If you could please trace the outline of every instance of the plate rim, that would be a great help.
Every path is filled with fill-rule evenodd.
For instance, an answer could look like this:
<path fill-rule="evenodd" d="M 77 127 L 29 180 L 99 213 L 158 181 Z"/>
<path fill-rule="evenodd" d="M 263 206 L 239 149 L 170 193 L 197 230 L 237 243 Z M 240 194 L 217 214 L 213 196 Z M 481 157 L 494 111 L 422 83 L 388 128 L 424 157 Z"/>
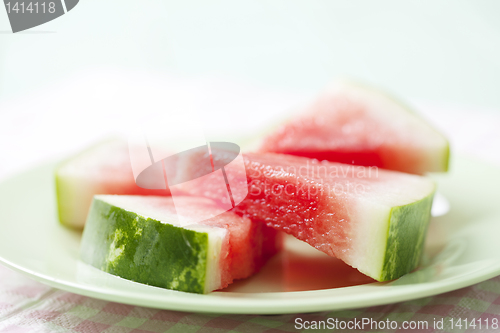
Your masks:
<path fill-rule="evenodd" d="M 58 282 L 58 280 L 20 267 L 0 257 L 0 263 L 5 266 L 34 279 L 34 280 L 54 288 L 81 295 L 111 302 L 117 302 L 137 306 L 176 311 L 207 313 L 242 314 L 261 314 L 265 315 L 320 312 L 321 311 L 337 311 L 390 304 L 433 296 L 470 286 L 487 280 L 500 275 L 500 262 L 486 273 L 482 270 L 474 272 L 470 278 L 450 283 L 444 283 L 448 280 L 440 281 L 439 283 L 433 282 L 434 286 L 426 289 L 423 284 L 406 286 L 390 286 L 391 289 L 398 288 L 400 292 L 387 296 L 387 286 L 376 293 L 371 293 L 368 299 L 361 296 L 350 296 L 350 302 L 338 302 L 324 301 L 322 298 L 327 298 L 339 290 L 345 291 L 357 288 L 385 284 L 378 282 L 362 285 L 320 290 L 280 292 L 244 293 L 218 291 L 207 294 L 193 294 L 172 290 L 168 291 L 176 294 L 173 299 L 163 299 L 163 300 L 147 298 L 129 298 L 136 293 L 132 293 L 127 296 L 119 293 L 107 292 L 105 288 L 100 287 L 94 288 L 83 288 L 71 283 Z M 242 298 L 235 302 L 231 302 L 231 298 L 224 298 L 228 303 L 217 305 L 218 310 L 210 310 L 207 303 L 220 300 L 212 297 L 224 294 L 237 296 L 244 295 L 264 295 L 269 297 L 256 299 Z M 321 293 L 325 295 L 321 298 L 314 297 L 301 299 L 302 305 L 289 304 L 290 300 L 282 299 L 273 302 L 272 298 L 283 295 L 312 296 Z M 183 302 L 178 299 L 186 298 L 187 294 L 197 299 L 196 309 L 193 309 L 193 301 Z M 266 306 L 250 304 L 245 306 L 242 302 L 264 302 L 268 302 Z M 199 300 L 207 297 L 213 296 L 208 300 L 200 303 Z M 411 287 L 411 291 L 405 293 L 400 291 Z M 379 294 L 384 294 L 384 298 L 378 298 Z M 158 288 L 153 286 L 145 286 L 152 288 Z M 280 310 L 276 311 L 278 305 Z"/>
<path fill-rule="evenodd" d="M 7 259 L 0 252 L 0 264 L 49 286 L 69 292 L 107 301 L 167 310 L 206 313 L 246 314 L 284 314 L 326 311 L 334 311 L 382 305 L 417 299 L 432 296 L 466 287 L 500 275 L 500 261 L 489 258 L 483 259 L 494 263 L 486 267 L 467 274 L 455 280 L 444 279 L 444 280 L 405 285 L 389 285 L 378 282 L 356 286 L 328 289 L 301 291 L 277 292 L 245 293 L 217 291 L 205 295 L 186 293 L 172 290 L 168 290 L 170 297 L 165 298 L 145 297 L 138 297 L 140 293 L 136 291 L 116 292 L 105 287 L 93 286 L 86 284 L 80 284 L 31 270 Z M 57 161 L 39 165 L 12 176 L 0 180 L 0 188 L 7 182 L 13 181 L 27 174 L 58 163 Z M 466 158 L 490 167 L 489 163 L 475 158 Z M 300 304 L 293 302 L 287 297 L 296 296 Z M 369 294 L 363 294 L 363 290 L 370 290 Z M 361 293 L 349 293 L 354 290 Z M 76 262 L 84 263 L 76 258 Z M 373 291 L 374 287 L 381 290 Z M 150 288 L 158 288 L 151 286 L 144 286 Z M 349 297 L 335 297 L 340 295 Z"/>

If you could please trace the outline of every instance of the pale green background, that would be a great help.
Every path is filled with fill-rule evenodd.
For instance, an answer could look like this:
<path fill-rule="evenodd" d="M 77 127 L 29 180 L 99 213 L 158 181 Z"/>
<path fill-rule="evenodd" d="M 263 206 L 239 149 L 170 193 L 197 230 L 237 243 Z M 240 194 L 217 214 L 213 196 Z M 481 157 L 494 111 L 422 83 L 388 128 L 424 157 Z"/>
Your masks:
<path fill-rule="evenodd" d="M 339 75 L 355 76 L 388 88 L 400 95 L 421 100 L 500 109 L 500 1 L 350 1 L 223 1 L 81 0 L 78 6 L 61 18 L 23 33 L 11 34 L 5 10 L 0 10 L 0 101 L 24 95 L 90 67 L 109 65 L 151 69 L 157 72 L 187 76 L 218 76 L 266 87 L 311 92 L 316 91 Z"/>

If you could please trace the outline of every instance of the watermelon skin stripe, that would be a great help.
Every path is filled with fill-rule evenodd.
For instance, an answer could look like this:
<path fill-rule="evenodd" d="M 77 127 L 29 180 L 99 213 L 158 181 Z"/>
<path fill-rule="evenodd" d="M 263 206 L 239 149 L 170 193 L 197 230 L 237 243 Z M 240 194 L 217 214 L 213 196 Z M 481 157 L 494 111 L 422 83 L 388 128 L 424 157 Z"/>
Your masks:
<path fill-rule="evenodd" d="M 153 219 L 144 217 L 109 204 L 100 200 L 94 199 L 82 240 L 81 257 L 83 261 L 99 269 L 126 279 L 154 286 L 170 289 L 195 293 L 204 293 L 207 267 L 207 254 L 209 246 L 209 238 L 207 233 L 182 228 Z"/>
<path fill-rule="evenodd" d="M 413 270 L 418 267 L 423 251 L 425 240 L 430 219 L 433 196 L 433 194 L 417 202 L 407 205 L 391 208 L 389 227 L 387 234 L 387 242 L 382 272 L 379 281 L 386 281 L 395 279 Z M 428 212 L 426 216 L 423 212 Z"/>

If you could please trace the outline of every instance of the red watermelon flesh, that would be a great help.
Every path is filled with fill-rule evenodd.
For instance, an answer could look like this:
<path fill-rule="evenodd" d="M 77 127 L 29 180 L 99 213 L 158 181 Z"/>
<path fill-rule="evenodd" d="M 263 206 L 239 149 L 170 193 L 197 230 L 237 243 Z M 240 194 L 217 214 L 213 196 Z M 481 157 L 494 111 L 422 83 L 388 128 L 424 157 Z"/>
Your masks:
<path fill-rule="evenodd" d="M 330 255 L 335 256 L 369 276 L 380 281 L 394 279 L 416 268 L 419 262 L 426 233 L 435 186 L 433 182 L 424 177 L 370 167 L 347 165 L 288 155 L 267 153 L 244 154 L 246 175 L 229 167 L 225 169 L 229 182 L 248 184 L 249 195 L 233 210 L 239 214 L 251 217 L 253 221 L 262 221 L 275 229 L 284 231 Z M 224 197 L 223 193 L 219 193 L 217 185 L 208 178 L 202 186 L 190 187 L 186 183 L 182 190 L 187 194 L 209 196 L 216 200 Z M 193 155 L 180 172 L 195 172 L 200 160 L 207 157 Z M 213 159 L 224 159 L 224 152 L 212 152 Z"/>
<path fill-rule="evenodd" d="M 228 230 L 229 234 L 227 247 L 223 248 L 220 261 L 222 269 L 222 289 L 237 279 L 242 279 L 250 276 L 261 268 L 266 261 L 280 250 L 282 246 L 282 235 L 275 229 L 268 227 L 263 222 L 252 223 L 250 219 L 245 217 L 243 219 L 235 215 L 234 212 L 227 212 L 200 222 L 200 225 L 207 225 Z M 192 218 L 209 213 L 213 209 L 212 204 L 200 205 L 203 199 L 196 197 L 196 204 L 191 203 L 191 197 L 183 198 L 191 208 Z M 176 205 L 179 205 L 179 199 L 176 197 Z"/>
<path fill-rule="evenodd" d="M 282 234 L 278 231 L 265 225 L 262 221 L 256 223 L 246 219 L 242 220 L 234 218 L 231 214 L 231 218 L 223 218 L 219 215 L 210 221 L 206 221 L 201 224 L 206 225 L 210 225 L 215 227 L 228 229 L 229 235 L 229 241 L 228 246 L 221 255 L 221 268 L 227 267 L 222 270 L 221 281 L 221 289 L 226 287 L 235 280 L 249 277 L 258 271 L 272 256 L 280 251 L 282 247 Z"/>
<path fill-rule="evenodd" d="M 356 165 L 371 166 L 417 174 L 446 171 L 448 167 L 449 145 L 444 136 L 402 104 L 378 91 L 358 85 L 344 82 L 336 85 L 325 92 L 311 105 L 300 114 L 281 125 L 262 140 L 260 151 L 289 154 Z"/>

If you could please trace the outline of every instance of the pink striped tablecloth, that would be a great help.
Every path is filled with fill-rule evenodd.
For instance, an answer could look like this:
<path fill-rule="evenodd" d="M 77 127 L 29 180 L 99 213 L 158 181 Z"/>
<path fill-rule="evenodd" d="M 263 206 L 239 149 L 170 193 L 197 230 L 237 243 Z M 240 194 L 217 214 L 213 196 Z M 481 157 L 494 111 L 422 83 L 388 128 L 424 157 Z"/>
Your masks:
<path fill-rule="evenodd" d="M 404 331 L 427 332 L 500 332 L 499 326 L 492 324 L 500 321 L 500 276 L 470 287 L 439 295 L 396 304 L 343 311 L 302 314 L 274 315 L 239 315 L 190 313 L 153 309 L 104 301 L 74 294 L 43 285 L 5 267 L 0 265 L 0 332 L 102 332 L 113 333 L 168 332 L 214 332 L 297 332 L 301 331 L 374 332 L 400 332 Z M 378 322 L 395 321 L 398 325 L 399 329 L 372 329 L 368 326 L 363 329 L 356 328 L 354 323 L 369 319 Z M 326 325 L 323 329 L 311 330 L 312 322 L 334 323 L 335 318 L 339 321 L 350 322 L 352 329 L 336 329 Z M 476 321 L 476 326 L 464 330 L 463 320 Z M 420 329 L 402 329 L 404 322 L 408 324 L 420 325 Z M 443 329 L 432 327 L 442 319 Z M 457 327 L 458 319 L 462 320 L 462 328 Z M 477 324 L 480 320 L 482 324 L 482 329 Z M 451 319 L 455 324 L 451 328 Z M 486 321 L 490 326 L 485 328 Z M 426 329 L 424 323 L 428 325 Z"/>

